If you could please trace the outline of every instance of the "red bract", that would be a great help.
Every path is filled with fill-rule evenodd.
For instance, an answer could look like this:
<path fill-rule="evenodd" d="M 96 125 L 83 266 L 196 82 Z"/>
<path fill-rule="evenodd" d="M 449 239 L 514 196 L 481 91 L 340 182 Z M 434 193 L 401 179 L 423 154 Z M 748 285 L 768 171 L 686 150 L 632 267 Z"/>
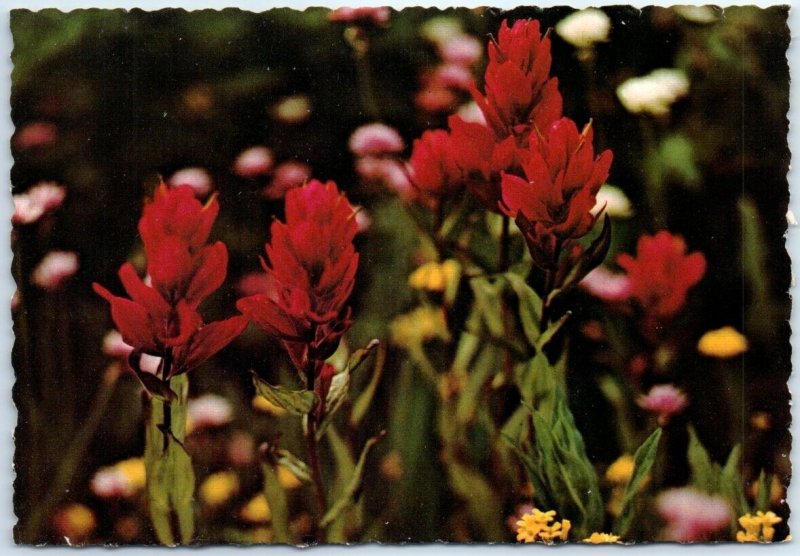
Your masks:
<path fill-rule="evenodd" d="M 289 191 L 286 196 L 286 223 L 275 220 L 271 227 L 271 241 L 266 246 L 267 261 L 262 259 L 262 265 L 267 274 L 266 293 L 244 298 L 237 302 L 237 307 L 267 333 L 283 340 L 298 369 L 303 370 L 309 359 L 324 359 L 333 353 L 341 336 L 350 327 L 349 310 L 345 305 L 353 287 L 359 259 L 352 242 L 357 230 L 354 210 L 333 181 L 323 183 L 313 180 L 304 186 Z"/>
<path fill-rule="evenodd" d="M 673 235 L 667 231 L 660 231 L 654 236 L 641 236 L 638 242 L 636 259 L 628 254 L 622 254 L 616 259 L 619 266 L 626 270 L 630 285 L 630 295 L 641 307 L 646 315 L 661 319 L 672 318 L 685 304 L 688 290 L 699 282 L 705 274 L 706 260 L 702 253 L 696 252 L 686 255 L 687 247 L 682 237 Z"/>
<path fill-rule="evenodd" d="M 520 155 L 525 178 L 507 174 L 502 176 L 502 210 L 509 216 L 515 219 L 525 237 L 534 260 L 540 267 L 551 268 L 557 261 L 558 253 L 573 240 L 583 237 L 590 231 L 595 221 L 591 211 L 595 204 L 597 191 L 608 176 L 613 154 L 608 149 L 595 159 L 592 142 L 594 134 L 589 124 L 580 133 L 574 122 L 566 117 L 553 122 L 544 135 L 536 133 L 531 135 L 529 148 Z"/>
<path fill-rule="evenodd" d="M 451 116 L 448 123 L 451 130 L 451 145 L 452 157 L 460 171 L 463 179 L 474 195 L 489 210 L 500 213 L 501 187 L 501 172 L 519 172 L 518 151 L 514 137 L 508 137 L 498 143 L 486 126 L 478 123 L 467 122 L 458 116 Z"/>
<path fill-rule="evenodd" d="M 153 200 L 146 204 L 138 226 L 147 259 L 147 270 L 154 286 L 160 293 L 162 297 L 172 303 L 183 298 L 193 309 L 206 297 L 220 286 L 225 279 L 227 264 L 227 249 L 222 242 L 206 245 L 210 232 L 219 210 L 219 206 L 215 196 L 203 205 L 195 198 L 193 190 L 186 186 L 171 189 L 162 183 L 156 190 Z"/>
<path fill-rule="evenodd" d="M 460 170 L 456 163 L 450 134 L 444 130 L 439 129 L 425 131 L 420 138 L 414 141 L 412 152 L 409 162 L 412 182 L 426 203 L 432 205 L 438 205 L 440 199 L 456 192 L 463 184 Z"/>
<path fill-rule="evenodd" d="M 486 70 L 484 82 L 485 96 L 473 87 L 472 95 L 484 114 L 497 139 L 502 139 L 514 134 L 523 146 L 532 129 L 543 130 L 561 116 L 563 103 L 558 88 L 558 79 L 549 77 L 551 63 L 550 38 L 541 36 L 539 22 L 535 20 L 519 20 L 509 27 L 507 21 L 502 21 L 497 42 L 489 43 L 489 63 Z"/>

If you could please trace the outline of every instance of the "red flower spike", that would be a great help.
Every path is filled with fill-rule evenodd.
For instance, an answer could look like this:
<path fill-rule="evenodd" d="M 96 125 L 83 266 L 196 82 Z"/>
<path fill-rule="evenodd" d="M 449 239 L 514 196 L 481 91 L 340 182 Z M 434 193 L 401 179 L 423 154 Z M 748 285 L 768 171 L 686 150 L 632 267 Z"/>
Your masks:
<path fill-rule="evenodd" d="M 271 241 L 265 247 L 267 258 L 261 262 L 267 276 L 265 293 L 240 299 L 236 307 L 267 333 L 282 340 L 298 370 L 303 371 L 309 360 L 325 358 L 336 349 L 340 336 L 350 327 L 349 310 L 344 306 L 352 290 L 359 259 L 352 242 L 357 230 L 354 210 L 333 181 L 325 183 L 314 180 L 286 193 L 286 222 L 274 221 L 271 227 Z"/>
<path fill-rule="evenodd" d="M 235 339 L 244 329 L 250 321 L 247 317 L 240 315 L 221 321 L 213 322 L 205 325 L 201 325 L 196 329 L 187 342 L 176 349 L 174 355 L 174 362 L 170 377 L 187 372 L 205 362 Z"/>
<path fill-rule="evenodd" d="M 534 130 L 543 130 L 562 115 L 563 102 L 559 92 L 557 79 L 549 77 L 551 63 L 550 40 L 547 35 L 541 37 L 539 22 L 535 20 L 519 20 L 509 27 L 507 21 L 502 22 L 498 35 L 498 42 L 488 44 L 489 59 L 484 80 L 485 97 L 473 86 L 470 91 L 498 140 L 514 135 L 518 138 L 520 145 L 525 145 L 528 135 Z"/>
<path fill-rule="evenodd" d="M 590 123 L 579 133 L 574 122 L 568 118 L 562 118 L 553 123 L 546 131 L 546 135 L 532 134 L 529 148 L 520 154 L 525 179 L 513 175 L 503 174 L 501 183 L 502 193 L 501 211 L 515 219 L 523 232 L 535 262 L 542 268 L 554 268 L 560 248 L 566 246 L 573 240 L 581 238 L 590 231 L 595 221 L 591 211 L 596 202 L 596 194 L 608 175 L 612 157 L 611 151 L 607 150 L 595 159 L 592 143 L 593 135 Z"/>
<path fill-rule="evenodd" d="M 630 286 L 630 297 L 637 301 L 647 315 L 662 319 L 668 319 L 678 313 L 685 304 L 688 290 L 701 280 L 706 270 L 706 259 L 702 253 L 696 252 L 686 255 L 687 247 L 682 237 L 674 235 L 667 231 L 660 231 L 654 236 L 643 236 L 639 238 L 636 259 L 628 254 L 622 254 L 616 259 L 619 266 L 626 270 Z"/>
<path fill-rule="evenodd" d="M 425 130 L 420 138 L 414 141 L 411 156 L 409 161 L 412 184 L 418 190 L 427 205 L 438 206 L 441 198 L 457 192 L 463 185 L 461 172 L 456 162 L 453 145 L 450 134 L 444 130 Z"/>

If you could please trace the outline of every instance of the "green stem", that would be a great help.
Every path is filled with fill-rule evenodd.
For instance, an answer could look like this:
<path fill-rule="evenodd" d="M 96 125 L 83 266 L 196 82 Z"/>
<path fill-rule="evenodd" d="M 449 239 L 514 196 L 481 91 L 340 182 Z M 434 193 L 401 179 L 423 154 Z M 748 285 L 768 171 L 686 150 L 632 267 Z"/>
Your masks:
<path fill-rule="evenodd" d="M 380 120 L 380 111 L 375 96 L 371 69 L 369 59 L 369 43 L 367 37 L 360 37 L 353 41 L 353 50 L 356 64 L 357 82 L 361 103 L 365 113 L 371 120 Z"/>
<path fill-rule="evenodd" d="M 500 252 L 498 273 L 502 273 L 507 271 L 509 266 L 510 236 L 510 218 L 504 215 L 502 218 L 502 229 L 500 241 Z"/>
<path fill-rule="evenodd" d="M 327 503 L 323 480 L 320 466 L 316 436 L 317 430 L 317 423 L 316 408 L 307 414 L 306 441 L 309 463 L 316 492 L 318 506 L 320 514 L 320 520 L 324 516 L 327 510 Z M 306 368 L 306 380 L 307 388 L 313 392 L 315 388 L 316 372 L 316 365 L 314 361 L 310 361 Z M 325 542 L 325 533 L 322 528 L 318 528 L 317 534 L 320 542 Z M 324 400 L 319 400 L 319 404 L 324 404 Z"/>

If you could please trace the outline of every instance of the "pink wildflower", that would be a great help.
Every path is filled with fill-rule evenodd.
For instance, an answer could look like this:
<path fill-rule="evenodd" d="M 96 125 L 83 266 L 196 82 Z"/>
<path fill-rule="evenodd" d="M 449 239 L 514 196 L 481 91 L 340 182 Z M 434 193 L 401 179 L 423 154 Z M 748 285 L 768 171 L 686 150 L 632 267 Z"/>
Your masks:
<path fill-rule="evenodd" d="M 303 185 L 311 176 L 311 168 L 306 164 L 296 161 L 288 161 L 280 164 L 276 167 L 272 180 L 263 190 L 263 196 L 268 199 L 275 200 L 283 198 L 287 191 L 293 188 Z"/>
<path fill-rule="evenodd" d="M 76 253 L 72 252 L 56 251 L 51 251 L 44 257 L 34 270 L 31 277 L 31 282 L 38 287 L 48 290 L 56 290 L 68 279 L 76 273 L 79 267 L 78 257 Z"/>
<path fill-rule="evenodd" d="M 346 23 L 364 26 L 365 25 L 375 25 L 377 26 L 386 24 L 389 20 L 390 14 L 389 7 L 360 7 L 354 8 L 348 7 L 344 7 L 334 10 L 329 14 L 328 19 L 334 22 Z"/>
<path fill-rule="evenodd" d="M 271 171 L 274 165 L 274 156 L 272 151 L 268 148 L 264 146 L 255 146 L 242 151 L 237 157 L 234 163 L 233 170 L 235 174 L 241 177 L 249 179 L 254 179 L 268 175 Z"/>
<path fill-rule="evenodd" d="M 16 148 L 21 149 L 28 149 L 46 146 L 54 142 L 57 136 L 57 129 L 54 124 L 46 122 L 32 122 L 21 127 L 16 133 L 13 138 L 13 143 Z"/>
<path fill-rule="evenodd" d="M 110 357 L 122 359 L 127 359 L 134 348 L 126 343 L 124 341 L 119 331 L 115 330 L 110 330 L 105 336 L 103 340 L 102 347 L 103 353 Z"/>
<path fill-rule="evenodd" d="M 393 128 L 381 123 L 370 123 L 362 126 L 356 129 L 351 136 L 348 143 L 350 151 L 357 156 L 381 155 L 400 152 L 405 148 L 405 144 L 399 133 Z"/>
<path fill-rule="evenodd" d="M 606 302 L 610 303 L 623 301 L 629 298 L 631 294 L 631 286 L 630 279 L 624 274 L 614 272 L 604 266 L 599 266 L 590 272 L 580 283 L 581 287 L 596 297 Z"/>
<path fill-rule="evenodd" d="M 732 516 L 732 511 L 727 501 L 718 496 L 705 494 L 690 488 L 679 488 L 666 491 L 660 494 L 656 501 L 656 509 L 667 524 L 666 535 L 668 540 L 680 542 L 694 542 L 707 540 L 727 527 L 730 523 Z"/>
<path fill-rule="evenodd" d="M 208 171 L 203 168 L 197 167 L 188 167 L 177 171 L 168 179 L 168 185 L 172 188 L 183 186 L 188 186 L 193 190 L 195 197 L 202 198 L 206 197 L 213 190 L 213 181 Z"/>
<path fill-rule="evenodd" d="M 212 394 L 207 394 L 200 397 L 189 400 L 187 410 L 187 431 L 193 431 L 222 426 L 231 422 L 233 418 L 233 411 L 230 402 L 224 397 Z"/>
<path fill-rule="evenodd" d="M 22 225 L 34 223 L 47 213 L 55 209 L 61 205 L 66 195 L 66 191 L 64 187 L 54 182 L 40 182 L 32 187 L 26 192 L 13 196 L 15 210 L 12 216 L 12 224 L 22 224 Z"/>
<path fill-rule="evenodd" d="M 439 54 L 443 61 L 450 64 L 454 64 L 467 67 L 474 65 L 480 60 L 483 54 L 483 45 L 479 40 L 472 36 L 463 34 L 464 35 L 458 35 L 439 44 Z"/>
<path fill-rule="evenodd" d="M 639 406 L 648 411 L 658 415 L 658 421 L 661 426 L 665 426 L 669 421 L 672 416 L 681 412 L 685 409 L 688 404 L 687 398 L 684 392 L 671 384 L 660 384 L 652 387 L 646 396 L 640 396 L 637 402 Z"/>

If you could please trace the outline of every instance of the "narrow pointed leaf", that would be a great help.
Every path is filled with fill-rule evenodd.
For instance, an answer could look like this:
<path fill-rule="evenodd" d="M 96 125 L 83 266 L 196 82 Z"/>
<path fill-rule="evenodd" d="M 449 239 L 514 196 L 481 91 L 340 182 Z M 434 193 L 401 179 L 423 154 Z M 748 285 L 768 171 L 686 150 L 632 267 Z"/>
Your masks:
<path fill-rule="evenodd" d="M 637 496 L 644 485 L 654 465 L 658 451 L 659 443 L 663 430 L 659 427 L 644 441 L 634 454 L 634 467 L 632 476 L 626 488 L 621 505 L 621 512 L 615 523 L 614 530 L 618 535 L 625 536 L 636 514 Z"/>
<path fill-rule="evenodd" d="M 286 389 L 280 386 L 274 386 L 265 381 L 253 373 L 253 381 L 259 395 L 276 405 L 295 415 L 305 415 L 311 412 L 315 407 L 317 400 L 316 396 L 313 391 L 305 390 L 292 390 Z"/>
<path fill-rule="evenodd" d="M 276 469 L 268 463 L 262 463 L 262 470 L 264 482 L 264 491 L 272 516 L 271 523 L 274 539 L 278 543 L 287 544 L 291 543 L 291 538 L 289 528 L 289 512 L 286 492 L 278 480 Z"/>

